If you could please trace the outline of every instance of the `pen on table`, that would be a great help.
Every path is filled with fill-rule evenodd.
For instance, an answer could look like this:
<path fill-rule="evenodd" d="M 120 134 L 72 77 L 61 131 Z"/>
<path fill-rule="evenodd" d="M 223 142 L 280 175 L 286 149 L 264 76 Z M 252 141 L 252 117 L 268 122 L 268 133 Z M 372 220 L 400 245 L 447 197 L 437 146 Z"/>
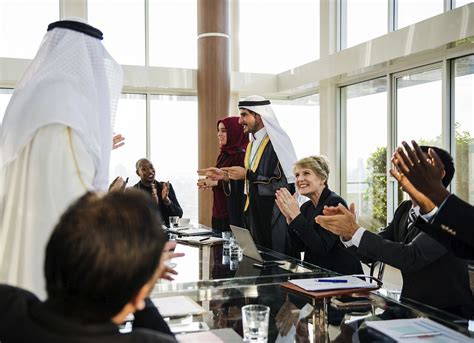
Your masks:
<path fill-rule="evenodd" d="M 200 242 L 210 239 L 210 237 L 204 237 L 206 238 L 199 239 L 199 243 Z"/>
<path fill-rule="evenodd" d="M 349 281 L 342 279 L 319 279 L 315 280 L 315 282 L 319 282 L 334 283 L 346 283 Z"/>
<path fill-rule="evenodd" d="M 420 332 L 422 333 L 404 334 L 399 337 L 402 338 L 419 338 L 430 337 L 434 336 L 441 335 L 441 332 Z"/>

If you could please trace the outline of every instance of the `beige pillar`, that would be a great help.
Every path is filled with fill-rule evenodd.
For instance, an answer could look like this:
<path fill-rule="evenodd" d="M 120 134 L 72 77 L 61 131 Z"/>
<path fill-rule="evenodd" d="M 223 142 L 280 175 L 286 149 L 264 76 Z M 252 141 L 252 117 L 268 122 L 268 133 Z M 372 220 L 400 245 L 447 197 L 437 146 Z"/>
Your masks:
<path fill-rule="evenodd" d="M 199 154 L 198 158 L 199 168 L 203 168 L 215 165 L 219 150 L 218 146 L 216 125 L 217 120 L 228 115 L 230 90 L 229 38 L 229 0 L 198 0 L 198 62 L 197 81 L 198 109 L 198 148 Z M 212 207 L 212 191 L 199 191 L 199 221 L 206 225 L 211 225 Z"/>

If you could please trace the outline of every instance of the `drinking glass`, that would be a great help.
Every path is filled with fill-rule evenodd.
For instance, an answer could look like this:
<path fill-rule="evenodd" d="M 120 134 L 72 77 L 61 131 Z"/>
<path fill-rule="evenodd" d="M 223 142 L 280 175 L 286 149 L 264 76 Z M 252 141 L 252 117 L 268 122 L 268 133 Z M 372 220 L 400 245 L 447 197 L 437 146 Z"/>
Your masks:
<path fill-rule="evenodd" d="M 245 342 L 254 342 L 263 343 L 267 342 L 268 336 L 269 315 L 270 309 L 268 306 L 262 305 L 247 305 L 242 307 L 242 319 L 244 339 Z"/>
<path fill-rule="evenodd" d="M 179 216 L 170 216 L 169 218 L 170 228 L 178 228 L 179 224 Z"/>

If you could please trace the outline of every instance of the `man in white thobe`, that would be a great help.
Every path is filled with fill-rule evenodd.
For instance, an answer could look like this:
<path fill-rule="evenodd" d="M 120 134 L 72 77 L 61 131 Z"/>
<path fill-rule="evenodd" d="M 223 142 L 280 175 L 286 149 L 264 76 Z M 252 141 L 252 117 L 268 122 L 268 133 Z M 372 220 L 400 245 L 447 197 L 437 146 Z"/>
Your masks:
<path fill-rule="evenodd" d="M 45 295 L 43 272 L 44 253 L 47 240 L 60 216 L 70 203 L 89 190 L 106 190 L 108 183 L 108 170 L 112 140 L 112 121 L 122 84 L 122 72 L 120 67 L 107 52 L 101 43 L 102 33 L 86 23 L 74 20 L 64 20 L 50 24 L 37 54 L 18 83 L 6 111 L 0 133 L 0 281 L 28 289 L 40 297 Z"/>

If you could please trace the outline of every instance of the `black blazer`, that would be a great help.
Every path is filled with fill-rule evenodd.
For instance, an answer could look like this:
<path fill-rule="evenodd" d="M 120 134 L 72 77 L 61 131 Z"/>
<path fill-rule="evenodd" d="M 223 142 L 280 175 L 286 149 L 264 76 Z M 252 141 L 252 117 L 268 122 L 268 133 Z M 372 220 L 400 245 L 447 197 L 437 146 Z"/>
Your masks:
<path fill-rule="evenodd" d="M 110 322 L 95 324 L 85 324 L 73 319 L 65 317 L 53 311 L 44 303 L 31 293 L 22 289 L 6 285 L 0 285 L 0 311 L 1 315 L 0 326 L 0 342 L 5 343 L 21 343 L 26 342 L 49 343 L 62 343 L 66 342 L 83 343 L 126 343 L 141 342 L 145 343 L 158 342 L 176 342 L 175 337 L 146 329 L 134 329 L 128 333 L 120 334 L 118 326 Z"/>
<path fill-rule="evenodd" d="M 172 185 L 173 184 L 169 183 L 169 192 L 168 197 L 170 201 L 170 204 L 164 204 L 161 198 L 161 194 L 163 187 L 163 182 L 161 182 L 154 180 L 157 189 L 157 193 L 159 201 L 157 208 L 159 211 L 164 224 L 169 228 L 169 216 L 177 216 L 182 217 L 183 211 L 178 201 Z M 138 183 L 133 186 L 133 187 L 144 191 L 151 196 L 152 192 L 152 188 L 144 185 L 140 180 Z"/>
<path fill-rule="evenodd" d="M 459 257 L 474 260 L 474 207 L 452 194 L 451 194 L 439 210 L 431 224 L 429 224 L 420 219 L 417 223 L 421 229 L 442 244 L 455 255 Z"/>
<path fill-rule="evenodd" d="M 309 201 L 305 202 L 300 208 L 301 212 L 289 225 L 289 230 L 292 243 L 297 250 L 305 252 L 304 261 L 342 274 L 360 274 L 363 272 L 359 260 L 350 252 L 344 248 L 338 236 L 326 230 L 314 221 L 315 217 L 322 214 L 324 206 L 336 206 L 340 203 L 347 207 L 346 202 L 339 196 L 326 187 L 323 191 L 316 207 Z"/>
<path fill-rule="evenodd" d="M 415 224 L 408 229 L 408 216 L 412 205 L 412 201 L 404 201 L 398 207 L 390 224 L 377 235 L 367 230 L 362 237 L 357 252 L 362 260 L 366 262 L 375 261 L 381 261 L 401 270 L 403 280 L 402 297 L 449 311 L 464 317 L 471 317 L 474 313 L 474 304 L 470 287 L 467 261 L 457 258 L 442 245 L 425 233 Z"/>

